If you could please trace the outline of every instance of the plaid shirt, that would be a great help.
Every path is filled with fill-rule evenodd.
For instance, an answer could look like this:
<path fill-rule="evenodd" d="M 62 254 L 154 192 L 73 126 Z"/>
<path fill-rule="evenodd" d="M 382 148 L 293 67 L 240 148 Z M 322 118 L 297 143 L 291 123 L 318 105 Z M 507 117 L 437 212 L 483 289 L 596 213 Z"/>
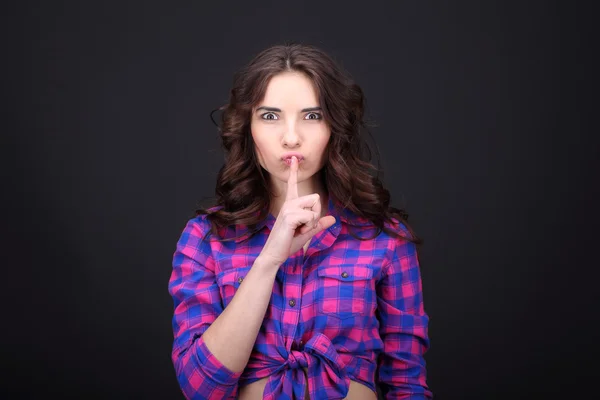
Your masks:
<path fill-rule="evenodd" d="M 178 241 L 173 258 L 173 268 L 168 288 L 174 302 L 172 360 L 182 392 L 188 399 L 235 399 L 240 387 L 269 376 L 263 399 L 303 399 L 307 381 L 301 368 L 307 368 L 309 394 L 312 399 L 342 399 L 347 395 L 350 379 L 363 384 L 375 392 L 378 384 L 387 399 L 431 399 L 432 393 L 426 384 L 426 364 L 423 356 L 429 347 L 428 326 L 429 317 L 424 310 L 419 263 L 415 244 L 402 239 L 394 239 L 383 232 L 372 240 L 360 241 L 349 235 L 349 228 L 357 237 L 373 236 L 373 225 L 339 206 L 330 195 L 329 214 L 336 217 L 336 223 L 313 237 L 305 255 L 302 248 L 279 267 L 269 305 L 247 366 L 241 374 L 232 372 L 210 353 L 201 336 L 231 301 L 238 287 L 261 251 L 275 221 L 271 214 L 257 227 L 261 230 L 252 237 L 247 226 L 240 225 L 224 228 L 218 233 L 222 238 L 242 236 L 232 242 L 219 242 L 211 238 L 202 240 L 211 228 L 205 214 L 189 220 Z M 385 225 L 409 235 L 405 225 Z"/>

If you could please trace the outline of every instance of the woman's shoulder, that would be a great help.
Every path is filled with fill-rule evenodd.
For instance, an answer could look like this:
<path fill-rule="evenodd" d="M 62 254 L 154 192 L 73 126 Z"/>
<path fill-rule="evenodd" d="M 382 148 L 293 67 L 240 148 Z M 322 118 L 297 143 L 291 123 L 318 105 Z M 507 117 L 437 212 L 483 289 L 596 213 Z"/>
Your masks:
<path fill-rule="evenodd" d="M 383 231 L 382 233 L 389 241 L 395 247 L 409 245 L 416 239 L 418 239 L 411 229 L 408 223 L 396 217 L 391 217 L 391 220 L 384 220 L 384 227 L 388 232 Z"/>
<path fill-rule="evenodd" d="M 384 226 L 389 229 L 393 231 L 395 233 L 407 236 L 411 235 L 410 230 L 405 222 L 396 217 L 391 217 L 391 221 L 384 220 Z"/>
<path fill-rule="evenodd" d="M 203 239 L 211 232 L 212 228 L 212 223 L 209 216 L 212 213 L 219 210 L 223 206 L 215 206 L 206 209 L 207 213 L 199 213 L 197 212 L 195 216 L 188 219 L 185 226 L 184 233 L 193 234 L 193 235 Z"/>
<path fill-rule="evenodd" d="M 347 224 L 356 227 L 362 227 L 366 229 L 371 228 L 375 228 L 375 222 L 363 215 L 354 212 L 349 208 L 342 206 L 338 208 L 340 219 Z M 408 225 L 395 216 L 391 216 L 390 219 L 383 219 L 383 226 L 387 229 L 395 233 L 403 236 L 407 236 L 411 235 Z M 390 211 L 398 211 L 396 208 Z"/>

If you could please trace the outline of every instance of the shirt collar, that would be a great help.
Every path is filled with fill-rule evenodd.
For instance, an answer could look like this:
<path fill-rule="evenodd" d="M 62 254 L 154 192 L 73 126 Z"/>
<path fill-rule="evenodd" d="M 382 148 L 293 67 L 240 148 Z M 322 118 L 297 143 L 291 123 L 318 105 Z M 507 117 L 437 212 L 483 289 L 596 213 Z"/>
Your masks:
<path fill-rule="evenodd" d="M 371 221 L 357 215 L 353 212 L 345 207 L 331 194 L 329 194 L 328 207 L 328 211 L 327 215 L 331 215 L 336 218 L 336 222 L 328 229 L 337 234 L 341 229 L 341 223 L 354 226 L 367 226 L 372 225 Z M 229 227 L 220 230 L 220 235 L 225 239 L 234 239 L 236 244 L 246 239 L 253 232 L 261 231 L 264 227 L 268 227 L 270 232 L 275 222 L 276 217 L 269 213 L 266 218 L 260 221 L 252 228 L 246 225 L 238 224 L 233 228 Z M 216 207 L 212 209 L 218 209 L 222 207 Z"/>

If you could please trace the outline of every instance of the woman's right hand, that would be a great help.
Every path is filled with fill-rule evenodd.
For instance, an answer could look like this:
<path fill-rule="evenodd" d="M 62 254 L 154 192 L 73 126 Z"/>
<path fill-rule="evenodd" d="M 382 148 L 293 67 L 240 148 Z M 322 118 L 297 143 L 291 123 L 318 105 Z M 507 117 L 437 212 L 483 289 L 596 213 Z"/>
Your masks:
<path fill-rule="evenodd" d="M 273 265 L 279 266 L 300 249 L 315 235 L 331 226 L 336 222 L 335 217 L 328 215 L 321 218 L 321 205 L 319 193 L 298 197 L 297 179 L 298 171 L 298 161 L 294 155 L 291 160 L 290 172 L 287 184 L 286 200 L 282 206 L 267 240 L 259 256 L 262 259 Z"/>

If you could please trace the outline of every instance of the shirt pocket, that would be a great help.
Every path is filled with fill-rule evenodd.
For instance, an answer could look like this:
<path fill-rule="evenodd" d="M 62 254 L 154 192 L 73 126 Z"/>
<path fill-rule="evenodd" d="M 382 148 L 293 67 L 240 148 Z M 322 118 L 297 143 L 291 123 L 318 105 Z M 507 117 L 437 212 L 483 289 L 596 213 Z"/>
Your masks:
<path fill-rule="evenodd" d="M 319 314 L 320 313 L 342 319 L 365 315 L 370 308 L 366 306 L 372 297 L 371 282 L 373 275 L 373 269 L 367 264 L 341 264 L 339 265 L 322 265 L 317 268 L 318 277 L 316 303 L 317 301 Z"/>
<path fill-rule="evenodd" d="M 240 267 L 224 270 L 217 274 L 217 286 L 218 284 L 223 306 L 224 309 L 229 304 L 243 280 L 251 268 L 251 266 L 246 267 Z"/>

